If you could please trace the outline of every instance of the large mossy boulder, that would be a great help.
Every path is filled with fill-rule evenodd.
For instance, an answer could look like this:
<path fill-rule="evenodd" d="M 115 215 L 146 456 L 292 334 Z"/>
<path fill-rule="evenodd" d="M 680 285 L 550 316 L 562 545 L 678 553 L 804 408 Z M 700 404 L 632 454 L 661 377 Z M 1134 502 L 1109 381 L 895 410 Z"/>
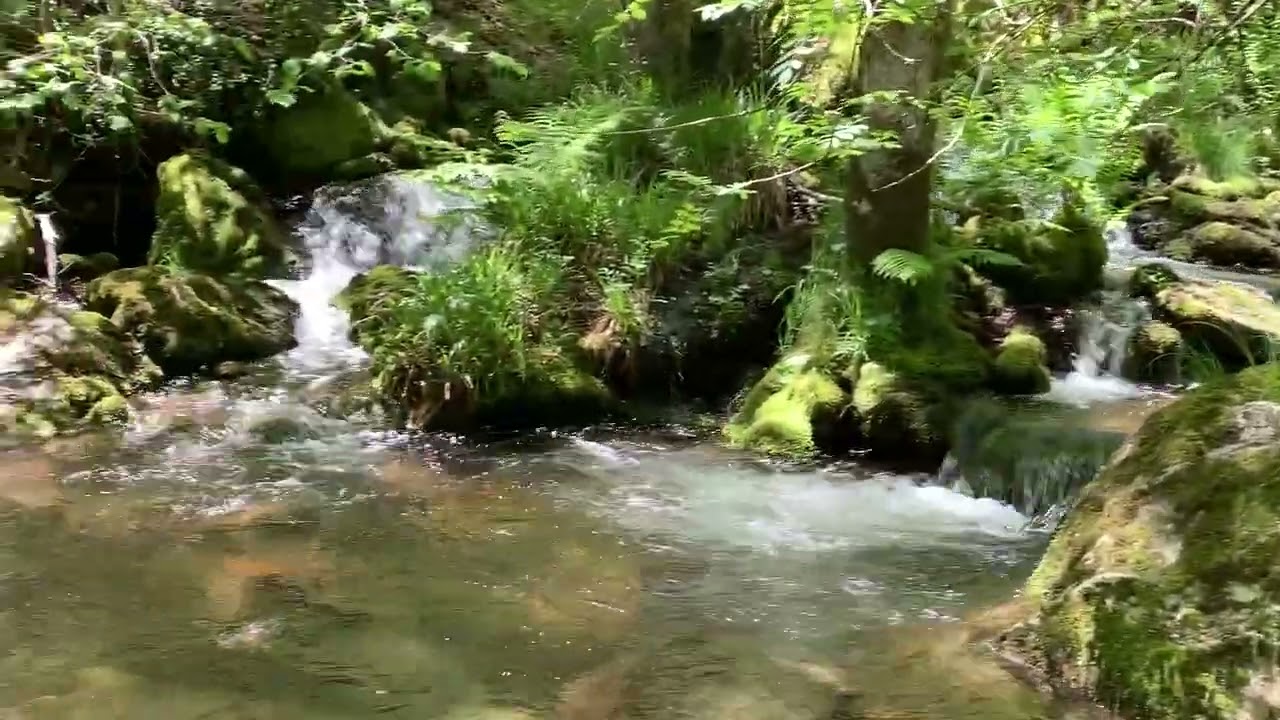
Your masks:
<path fill-rule="evenodd" d="M 234 277 L 221 278 L 155 267 L 116 270 L 91 282 L 86 289 L 86 307 L 109 318 L 118 327 L 140 340 L 149 356 L 170 376 L 208 371 L 221 362 L 261 360 L 294 346 L 293 324 L 298 308 L 287 295 L 264 282 Z"/>
<path fill-rule="evenodd" d="M 826 445 L 823 433 L 830 430 L 849 401 L 848 395 L 832 377 L 821 369 L 811 366 L 812 359 L 808 354 L 798 353 L 782 358 L 749 391 L 741 407 L 725 428 L 725 436 L 731 445 L 778 457 L 797 459 L 810 457 Z"/>
<path fill-rule="evenodd" d="M 1151 188 L 1149 197 L 1139 205 L 1129 220 L 1129 225 L 1138 244 L 1173 258 L 1219 266 L 1267 269 L 1280 267 L 1280 191 L 1280 182 L 1272 179 L 1238 178 L 1226 181 L 1215 181 L 1195 175 L 1184 175 L 1165 185 Z"/>
<path fill-rule="evenodd" d="M 33 215 L 29 210 L 16 200 L 0 195 L 0 285 L 14 285 L 21 281 L 23 275 L 36 269 L 38 253 L 41 251 L 39 235 Z"/>
<path fill-rule="evenodd" d="M 1210 352 L 1231 369 L 1265 361 L 1275 357 L 1280 347 L 1280 306 L 1264 291 L 1237 283 L 1184 280 L 1166 266 L 1155 264 L 1136 268 L 1130 284 L 1131 292 L 1150 299 L 1155 318 L 1168 324 L 1193 348 Z"/>
<path fill-rule="evenodd" d="M 21 293 L 0 294 L 0 356 L 5 376 L 0 392 L 5 401 L 0 416 L 0 431 L 46 436 L 90 424 L 114 423 L 128 418 L 127 395 L 155 386 L 161 379 L 161 371 L 143 352 L 140 344 L 98 313 L 67 308 Z"/>
<path fill-rule="evenodd" d="M 258 142 L 265 154 L 263 172 L 276 179 L 287 181 L 306 179 L 327 179 L 331 171 L 342 163 L 361 158 L 375 152 L 387 131 L 386 127 L 373 111 L 348 92 L 338 87 L 302 88 L 294 105 L 274 111 L 260 130 Z"/>
<path fill-rule="evenodd" d="M 1068 305 L 1101 288 L 1107 251 L 1102 229 L 1090 220 L 1081 208 L 1068 204 L 1049 224 L 1037 220 L 975 216 L 967 223 L 962 234 L 967 240 L 985 248 L 998 251 L 1018 259 L 1022 264 L 987 264 L 980 267 L 980 272 L 1006 291 L 1009 300 L 1015 304 Z"/>
<path fill-rule="evenodd" d="M 1162 720 L 1263 720 L 1280 715 L 1280 544 L 1280 366 L 1271 363 L 1208 383 L 1152 416 L 1085 489 L 1066 518 L 1025 589 L 1032 617 L 1003 636 L 1004 646 L 1030 666 L 1043 668 L 1052 682 L 1092 693 L 1101 703 L 1128 716 Z"/>
<path fill-rule="evenodd" d="M 245 172 L 219 160 L 199 154 L 189 153 L 173 157 L 161 164 L 158 170 L 157 227 L 152 240 L 149 259 L 152 264 L 164 264 L 187 270 L 218 275 L 238 275 L 260 277 L 283 272 L 289 254 L 287 234 L 274 217 L 266 198 Z"/>

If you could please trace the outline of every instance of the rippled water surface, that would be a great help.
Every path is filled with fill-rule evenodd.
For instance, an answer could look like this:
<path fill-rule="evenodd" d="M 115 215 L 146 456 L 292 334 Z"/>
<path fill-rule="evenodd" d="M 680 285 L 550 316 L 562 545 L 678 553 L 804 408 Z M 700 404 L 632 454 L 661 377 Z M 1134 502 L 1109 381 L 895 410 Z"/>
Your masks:
<path fill-rule="evenodd" d="M 0 709 L 5 718 L 832 718 L 1023 718 L 1056 716 L 1041 698 L 946 641 L 964 611 L 1008 599 L 1044 543 L 1021 529 L 1026 519 L 1008 507 L 892 475 L 782 470 L 676 435 L 547 437 L 481 447 L 391 434 L 321 417 L 280 390 L 234 394 L 214 386 L 158 396 L 125 440 L 84 438 L 6 453 L 0 497 Z"/>

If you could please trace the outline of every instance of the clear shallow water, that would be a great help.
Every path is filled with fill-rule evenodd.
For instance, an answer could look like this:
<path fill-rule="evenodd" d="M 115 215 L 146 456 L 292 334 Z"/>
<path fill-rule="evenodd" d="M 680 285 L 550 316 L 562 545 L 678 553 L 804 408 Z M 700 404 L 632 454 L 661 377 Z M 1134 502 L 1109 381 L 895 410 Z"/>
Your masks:
<path fill-rule="evenodd" d="M 469 720 L 854 720 L 1020 720 L 1095 716 L 1091 709 L 1053 706 L 964 643 L 964 615 L 1010 599 L 1047 541 L 1013 508 L 888 473 L 784 470 L 681 435 L 534 436 L 492 445 L 387 432 L 373 422 L 329 417 L 320 412 L 366 360 L 345 337 L 347 322 L 328 303 L 353 275 L 380 262 L 429 266 L 458 259 L 480 234 L 476 225 L 442 225 L 437 217 L 463 203 L 420 183 L 378 180 L 370 185 L 320 190 L 299 234 L 307 256 L 302 276 L 278 284 L 301 303 L 297 348 L 236 383 L 178 386 L 139 401 L 136 423 L 122 436 L 81 437 L 0 452 L 0 719 L 312 720 L 370 718 Z"/>
<path fill-rule="evenodd" d="M 439 438 L 411 438 L 323 419 L 278 396 L 191 389 L 160 397 L 127 440 L 84 439 L 7 453 L 0 485 L 0 648 L 0 717 L 33 718 L 780 718 L 880 717 L 941 719 L 1061 717 L 1042 698 L 955 644 L 962 615 L 1009 598 L 1042 549 L 1043 537 L 1021 531 L 1026 519 L 1011 508 L 892 475 L 780 470 L 713 446 L 671 436 L 545 437 L 482 447 Z"/>

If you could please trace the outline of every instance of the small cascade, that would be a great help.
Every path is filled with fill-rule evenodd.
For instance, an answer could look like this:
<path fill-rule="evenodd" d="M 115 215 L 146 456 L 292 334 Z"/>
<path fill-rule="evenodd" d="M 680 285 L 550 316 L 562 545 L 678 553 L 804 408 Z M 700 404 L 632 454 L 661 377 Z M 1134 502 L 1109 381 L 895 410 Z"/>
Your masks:
<path fill-rule="evenodd" d="M 275 283 L 299 303 L 301 312 L 296 327 L 298 346 L 283 359 L 289 368 L 307 375 L 346 369 L 363 362 L 365 354 L 349 341 L 347 315 L 331 303 L 356 275 L 382 264 L 419 268 L 435 267 L 459 260 L 468 251 L 481 228 L 474 214 L 457 212 L 476 208 L 474 201 L 457 193 L 446 192 L 433 184 L 387 174 L 361 183 L 321 188 L 315 193 L 308 213 L 297 230 L 305 246 L 303 278 Z"/>
<path fill-rule="evenodd" d="M 962 493 L 1007 502 L 1042 526 L 1051 526 L 1056 522 L 1057 514 L 1097 472 L 1123 440 L 1125 433 L 1096 426 L 1094 418 L 1086 411 L 1046 404 L 1028 407 L 1011 407 L 995 403 L 976 403 L 963 414 L 955 428 L 955 445 L 937 473 L 937 483 Z"/>
<path fill-rule="evenodd" d="M 58 288 L 58 253 L 61 237 L 53 221 L 51 213 L 38 213 L 36 217 L 43 244 L 43 254 L 45 275 L 44 279 L 51 291 L 56 292 Z"/>
<path fill-rule="evenodd" d="M 1064 377 L 1054 379 L 1045 399 L 1071 405 L 1086 405 L 1135 397 L 1144 393 L 1140 387 L 1122 377 L 1130 336 L 1143 323 L 1151 318 L 1145 303 L 1128 296 L 1124 287 L 1126 279 L 1118 285 L 1103 292 L 1101 301 L 1096 306 L 1082 310 L 1078 341 L 1071 371 Z M 1128 231 L 1122 225 L 1107 228 L 1108 271 L 1126 271 L 1148 256 L 1134 244 Z"/>

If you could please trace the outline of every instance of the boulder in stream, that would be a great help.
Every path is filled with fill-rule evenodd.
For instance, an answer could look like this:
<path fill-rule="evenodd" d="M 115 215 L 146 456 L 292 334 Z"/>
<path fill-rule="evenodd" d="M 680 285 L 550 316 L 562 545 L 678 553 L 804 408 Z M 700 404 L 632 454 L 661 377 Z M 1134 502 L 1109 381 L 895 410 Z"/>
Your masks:
<path fill-rule="evenodd" d="M 848 396 L 836 382 L 821 370 L 810 367 L 810 356 L 803 354 L 795 354 L 782 359 L 749 391 L 740 409 L 724 430 L 726 437 L 733 446 L 756 450 L 773 456 L 801 458 L 813 455 L 823 443 L 815 434 L 830 426 L 848 403 Z"/>
<path fill-rule="evenodd" d="M 272 214 L 266 198 L 245 172 L 217 159 L 194 153 L 186 153 L 170 158 L 158 167 L 157 225 L 148 257 L 153 264 L 163 263 L 187 270 L 223 275 L 231 274 L 260 277 L 280 272 L 286 266 L 288 236 Z"/>
<path fill-rule="evenodd" d="M 1280 191 L 1280 182 L 1272 179 L 1240 178 L 1224 181 L 1214 181 L 1197 175 L 1184 175 L 1167 184 L 1155 187 L 1129 218 L 1129 225 L 1135 240 L 1139 245 L 1176 259 L 1201 262 L 1219 266 L 1266 269 L 1280 267 Z"/>
<path fill-rule="evenodd" d="M 1050 387 L 1050 376 L 1046 364 L 1048 355 L 1043 341 L 1026 328 L 1017 327 L 1001 342 L 993 369 L 993 384 L 998 391 L 1007 394 L 1018 394 L 1032 395 L 1047 392 Z"/>
<path fill-rule="evenodd" d="M 1130 284 L 1131 292 L 1150 299 L 1155 317 L 1178 331 L 1186 342 L 1199 349 L 1210 352 L 1229 368 L 1237 368 L 1272 359 L 1280 345 L 1280 308 L 1269 294 L 1259 289 L 1237 283 L 1184 280 L 1165 265 L 1149 264 L 1136 269 Z"/>
<path fill-rule="evenodd" d="M 41 250 L 39 234 L 32 213 L 16 200 L 0 195 L 0 284 L 9 285 L 17 284 L 22 278 L 24 274 L 36 270 L 37 258 Z"/>
<path fill-rule="evenodd" d="M 1280 365 L 1270 363 L 1210 382 L 1154 414 L 1082 491 L 1024 591 L 1031 615 L 1000 638 L 1005 650 L 1055 684 L 1089 692 L 1105 705 L 1132 717 L 1164 719 L 1262 720 L 1280 713 L 1280 563 L 1280 387 Z"/>
<path fill-rule="evenodd" d="M 264 359 L 295 346 L 293 326 L 298 307 L 287 295 L 264 282 L 233 277 L 219 278 L 156 267 L 118 269 L 91 282 L 86 290 L 86 307 L 109 318 L 116 326 L 140 340 L 149 356 L 170 376 L 201 372 L 225 361 L 248 361 Z"/>
<path fill-rule="evenodd" d="M 116 423 L 128 417 L 129 411 L 124 396 L 156 385 L 161 378 L 159 369 L 143 353 L 139 344 L 100 314 L 57 305 L 31 295 L 12 293 L 0 297 L 0 393 L 4 402 L 0 425 L 5 430 L 47 436 L 84 424 Z"/>

